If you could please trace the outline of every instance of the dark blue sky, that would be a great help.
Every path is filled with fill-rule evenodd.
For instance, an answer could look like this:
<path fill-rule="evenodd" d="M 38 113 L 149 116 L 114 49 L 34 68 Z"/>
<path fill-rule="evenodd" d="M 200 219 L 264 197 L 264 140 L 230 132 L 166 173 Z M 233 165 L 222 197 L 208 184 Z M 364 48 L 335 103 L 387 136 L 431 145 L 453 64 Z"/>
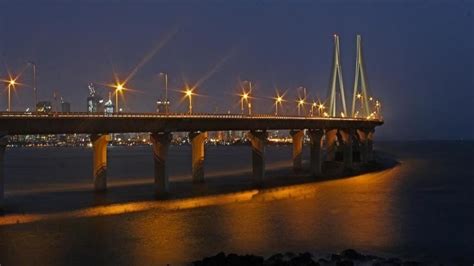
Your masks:
<path fill-rule="evenodd" d="M 269 113 L 273 111 L 271 100 L 266 99 L 274 96 L 275 87 L 288 89 L 287 99 L 295 100 L 297 86 L 306 86 L 311 96 L 325 97 L 329 83 L 334 33 L 340 34 L 343 71 L 348 103 L 352 93 L 355 57 L 355 34 L 360 33 L 363 39 L 365 63 L 371 94 L 381 100 L 386 123 L 376 134 L 384 139 L 474 139 L 473 107 L 474 103 L 474 5 L 472 1 L 389 1 L 380 4 L 373 1 L 338 1 L 338 4 L 309 2 L 265 1 L 236 1 L 229 3 L 214 1 L 195 1 L 127 3 L 116 1 L 105 1 L 100 4 L 85 3 L 49 3 L 35 4 L 0 1 L 0 49 L 1 75 L 6 76 L 5 66 L 17 73 L 29 59 L 38 64 L 38 86 L 40 99 L 51 99 L 54 90 L 72 104 L 73 111 L 85 111 L 88 82 L 109 83 L 113 81 L 113 66 L 120 76 L 124 77 L 152 50 L 170 34 L 175 33 L 170 39 L 137 73 L 127 86 L 139 92 L 125 94 L 129 111 L 153 111 L 161 84 L 157 74 L 164 71 L 170 74 L 170 89 L 183 88 L 183 78 L 193 84 L 215 68 L 214 73 L 200 85 L 197 92 L 203 96 L 196 99 L 194 106 L 196 112 L 228 111 L 238 112 L 238 97 L 233 95 L 237 90 L 239 80 L 252 80 L 256 84 L 254 108 L 256 112 Z M 32 88 L 20 87 L 14 99 L 14 109 L 21 110 L 33 105 Z M 185 104 L 176 105 L 182 95 L 172 91 L 173 110 L 185 110 Z M 7 95 L 2 90 L 0 108 L 5 109 Z M 20 81 L 31 84 L 30 73 L 26 71 Z M 106 89 L 99 86 L 102 94 L 107 95 Z"/>

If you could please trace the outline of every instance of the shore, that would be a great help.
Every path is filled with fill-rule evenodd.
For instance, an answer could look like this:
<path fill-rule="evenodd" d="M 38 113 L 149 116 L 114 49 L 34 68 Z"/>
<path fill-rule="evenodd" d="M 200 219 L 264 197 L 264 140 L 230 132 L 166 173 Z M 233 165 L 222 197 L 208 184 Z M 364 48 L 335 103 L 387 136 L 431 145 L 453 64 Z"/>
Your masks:
<path fill-rule="evenodd" d="M 328 266 L 332 265 L 339 266 L 369 265 L 378 266 L 407 266 L 430 265 L 443 265 L 432 262 L 423 262 L 392 257 L 393 258 L 385 258 L 373 255 L 363 254 L 351 249 L 347 249 L 337 254 L 317 255 L 307 252 L 297 254 L 290 252 L 273 254 L 267 258 L 255 255 L 239 255 L 231 253 L 226 255 L 224 252 L 219 253 L 214 256 L 204 258 L 193 262 L 192 265 L 199 266 L 222 265 L 229 265 L 236 266 L 240 265 L 253 266 L 258 266 L 262 265 L 269 266 L 315 266 L 319 265 L 324 266 Z"/>

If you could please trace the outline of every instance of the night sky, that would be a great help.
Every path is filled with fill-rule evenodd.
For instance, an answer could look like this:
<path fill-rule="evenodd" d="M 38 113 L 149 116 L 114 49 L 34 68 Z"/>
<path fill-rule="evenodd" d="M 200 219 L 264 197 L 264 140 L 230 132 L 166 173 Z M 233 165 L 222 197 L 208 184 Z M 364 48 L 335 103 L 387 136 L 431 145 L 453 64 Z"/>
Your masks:
<path fill-rule="evenodd" d="M 0 1 L 0 76 L 5 77 L 8 69 L 17 74 L 29 60 L 38 65 L 38 88 L 40 100 L 52 100 L 54 91 L 71 103 L 73 111 L 85 111 L 89 81 L 99 84 L 112 83 L 114 70 L 122 80 L 155 49 L 159 50 L 143 64 L 126 86 L 135 91 L 125 93 L 127 112 L 151 112 L 155 110 L 155 102 L 161 94 L 162 82 L 157 73 L 168 72 L 172 110 L 185 111 L 186 102 L 179 103 L 184 82 L 191 84 L 201 81 L 196 92 L 202 96 L 195 99 L 194 112 L 239 112 L 238 96 L 239 80 L 250 80 L 254 82 L 254 110 L 258 113 L 272 113 L 275 89 L 288 90 L 286 99 L 290 101 L 285 108 L 294 113 L 297 86 L 308 87 L 309 98 L 326 98 L 330 76 L 334 33 L 340 34 L 343 70 L 347 102 L 351 102 L 355 62 L 355 38 L 358 33 L 362 35 L 365 62 L 370 94 L 381 100 L 385 125 L 377 129 L 377 138 L 390 140 L 445 139 L 474 139 L 474 1 L 383 1 L 340 1 L 336 4 L 300 1 L 292 4 L 288 1 L 235 1 L 231 4 L 224 1 L 195 1 L 126 3 L 121 1 L 102 1 L 101 4 L 65 2 L 33 4 L 22 1 Z M 19 111 L 33 106 L 34 99 L 31 86 L 19 86 L 12 107 Z M 26 70 L 19 81 L 26 84 L 32 84 L 31 71 Z M 1 90 L 0 109 L 6 109 L 6 92 Z M 98 84 L 100 94 L 106 96 L 109 90 Z"/>

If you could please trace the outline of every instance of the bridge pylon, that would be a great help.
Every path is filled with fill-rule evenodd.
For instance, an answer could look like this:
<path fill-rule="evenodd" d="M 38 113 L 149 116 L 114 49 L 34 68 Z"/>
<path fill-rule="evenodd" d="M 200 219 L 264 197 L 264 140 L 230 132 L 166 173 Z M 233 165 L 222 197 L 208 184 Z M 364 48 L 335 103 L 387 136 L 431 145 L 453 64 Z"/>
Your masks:
<path fill-rule="evenodd" d="M 356 111 L 357 100 L 361 101 L 360 102 L 360 115 L 364 118 L 370 116 L 371 112 L 369 106 L 369 97 L 367 91 L 367 83 L 362 54 L 362 47 L 361 36 L 357 34 L 356 45 L 357 52 L 356 59 L 355 78 L 354 82 L 353 93 L 352 105 L 351 116 L 356 117 L 359 115 L 357 109 Z M 360 84 L 360 90 L 359 87 L 359 82 Z"/>
<path fill-rule="evenodd" d="M 338 96 L 340 96 L 340 100 L 342 105 L 342 112 L 341 116 L 347 116 L 347 111 L 345 99 L 343 79 L 342 70 L 340 59 L 340 47 L 339 36 L 336 34 L 334 34 L 334 57 L 333 62 L 332 73 L 330 81 L 330 91 L 328 100 L 329 102 L 329 106 L 328 115 L 331 117 L 336 117 L 341 115 L 337 113 L 337 108 Z M 339 93 L 337 88 L 339 83 Z"/>

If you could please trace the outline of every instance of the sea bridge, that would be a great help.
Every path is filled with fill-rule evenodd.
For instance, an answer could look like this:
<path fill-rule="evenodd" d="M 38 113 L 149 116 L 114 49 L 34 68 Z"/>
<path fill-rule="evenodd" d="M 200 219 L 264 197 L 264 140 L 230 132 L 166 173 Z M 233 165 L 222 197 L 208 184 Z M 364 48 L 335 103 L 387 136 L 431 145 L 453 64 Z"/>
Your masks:
<path fill-rule="evenodd" d="M 265 147 L 269 130 L 289 130 L 293 140 L 293 168 L 299 171 L 302 167 L 302 156 L 303 140 L 306 133 L 310 139 L 310 174 L 316 177 L 322 175 L 322 160 L 334 160 L 336 148 L 343 151 L 343 164 L 345 169 L 352 169 L 354 165 L 353 155 L 355 150 L 360 153 L 360 165 L 373 160 L 373 139 L 375 127 L 383 124 L 383 120 L 373 119 L 349 118 L 259 115 L 211 114 L 177 114 L 131 113 L 104 114 L 78 113 L 50 113 L 0 112 L 0 200 L 3 201 L 4 185 L 4 160 L 8 135 L 57 134 L 69 134 L 78 133 L 89 134 L 92 143 L 93 159 L 93 186 L 95 191 L 100 192 L 107 190 L 107 144 L 110 140 L 110 134 L 129 132 L 149 132 L 152 145 L 154 166 L 154 193 L 159 197 L 169 193 L 168 161 L 167 155 L 173 132 L 188 132 L 191 145 L 192 166 L 192 179 L 194 183 L 201 183 L 205 181 L 204 165 L 205 155 L 205 143 L 208 131 L 225 131 L 229 130 L 248 131 L 247 137 L 250 141 L 252 156 L 253 177 L 256 187 L 264 183 L 265 171 Z M 322 153 L 324 147 L 326 152 Z"/>
<path fill-rule="evenodd" d="M 169 194 L 168 159 L 168 152 L 174 132 L 187 132 L 191 143 L 192 171 L 192 179 L 194 183 L 203 183 L 205 179 L 204 166 L 207 131 L 245 131 L 251 147 L 253 179 L 257 187 L 263 184 L 265 175 L 265 149 L 269 130 L 288 130 L 292 138 L 293 151 L 292 156 L 294 171 L 302 170 L 302 157 L 303 141 L 306 133 L 310 140 L 310 174 L 316 177 L 322 175 L 322 161 L 336 161 L 336 153 L 342 156 L 342 165 L 345 170 L 352 170 L 356 164 L 363 165 L 373 160 L 373 141 L 375 128 L 383 124 L 379 102 L 369 95 L 362 59 L 361 38 L 357 36 L 356 72 L 352 97 L 352 110 L 347 111 L 340 59 L 339 36 L 334 35 L 334 60 L 328 95 L 324 103 L 312 103 L 310 115 L 299 114 L 306 104 L 306 95 L 297 101 L 298 115 L 278 115 L 278 108 L 285 101 L 281 94 L 274 98 L 275 114 L 256 114 L 251 112 L 251 82 L 249 91 L 244 90 L 241 96 L 241 114 L 213 114 L 193 112 L 192 100 L 194 93 L 192 88 L 183 92 L 189 101 L 188 113 L 169 113 L 169 101 L 165 99 L 166 106 L 165 113 L 125 113 L 118 109 L 119 95 L 124 88 L 124 83 L 119 83 L 115 86 L 116 108 L 113 112 L 13 112 L 10 99 L 11 91 L 16 86 L 16 79 L 9 79 L 8 84 L 8 105 L 7 112 L 0 112 L 0 210 L 4 204 L 4 160 L 9 135 L 68 134 L 88 134 L 92 143 L 93 159 L 93 187 L 96 192 L 107 191 L 107 146 L 112 133 L 149 133 L 152 146 L 154 166 L 154 193 L 159 197 Z M 244 101 L 248 106 L 248 114 L 244 114 Z M 315 115 L 314 108 L 318 108 L 319 116 Z M 357 162 L 354 162 L 354 154 L 358 155 Z M 325 108 L 324 104 L 328 105 L 327 112 L 323 112 Z"/>

